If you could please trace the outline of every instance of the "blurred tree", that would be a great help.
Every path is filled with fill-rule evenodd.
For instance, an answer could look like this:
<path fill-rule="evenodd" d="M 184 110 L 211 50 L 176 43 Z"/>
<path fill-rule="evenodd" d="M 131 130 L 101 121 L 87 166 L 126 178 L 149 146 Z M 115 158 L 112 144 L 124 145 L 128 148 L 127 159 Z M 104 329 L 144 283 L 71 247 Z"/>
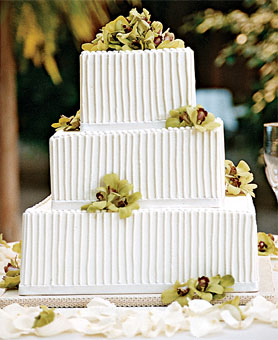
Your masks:
<path fill-rule="evenodd" d="M 203 34 L 211 30 L 222 30 L 227 31 L 233 34 L 234 39 L 230 42 L 220 52 L 215 62 L 218 67 L 224 64 L 231 65 L 235 63 L 237 56 L 241 56 L 247 59 L 247 67 L 258 70 L 258 79 L 252 90 L 252 97 L 249 102 L 249 111 L 246 116 L 250 121 L 249 127 L 253 124 L 254 129 L 250 129 L 256 134 L 258 133 L 258 126 L 261 131 L 262 123 L 270 120 L 277 119 L 278 61 L 277 59 L 278 45 L 278 0 L 243 0 L 243 5 L 246 7 L 247 13 L 242 10 L 234 10 L 227 14 L 210 8 L 191 15 L 187 16 L 181 29 L 183 33 L 195 31 L 198 34 Z"/>
<path fill-rule="evenodd" d="M 38 67 L 43 66 L 51 78 L 54 84 L 59 84 L 62 80 L 55 58 L 57 46 L 57 37 L 60 27 L 66 24 L 72 33 L 78 46 L 85 41 L 90 41 L 98 29 L 109 21 L 109 11 L 123 1 L 104 0 L 100 1 L 58 0 L 49 1 L 43 0 L 29 1 L 25 0 L 11 1 L 0 0 L 1 22 L 1 64 L 0 101 L 1 107 L 0 122 L 0 229 L 8 241 L 18 239 L 20 234 L 19 221 L 19 190 L 18 157 L 18 125 L 16 93 L 16 73 L 15 50 L 19 67 L 24 67 L 24 60 L 29 59 Z M 129 0 L 130 5 L 141 5 L 139 0 Z M 15 41 L 18 45 L 14 51 Z"/>

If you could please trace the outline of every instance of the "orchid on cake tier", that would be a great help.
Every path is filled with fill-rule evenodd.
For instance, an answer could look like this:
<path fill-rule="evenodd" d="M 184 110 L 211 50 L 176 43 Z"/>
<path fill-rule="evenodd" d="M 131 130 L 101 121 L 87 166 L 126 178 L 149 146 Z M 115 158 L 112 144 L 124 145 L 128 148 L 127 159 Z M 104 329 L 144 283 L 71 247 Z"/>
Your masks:
<path fill-rule="evenodd" d="M 173 286 L 176 281 L 185 282 L 192 278 L 232 276 L 234 281 L 233 291 L 256 291 L 258 287 L 257 248 L 257 228 L 254 208 L 248 185 L 240 188 L 241 195 L 226 195 L 223 122 L 196 102 L 195 75 L 193 51 L 156 21 L 152 21 L 149 12 L 145 10 L 140 14 L 134 8 L 126 19 L 122 15 L 106 25 L 92 42 L 84 45 L 80 58 L 80 111 L 76 116 L 62 117 L 53 126 L 57 131 L 50 139 L 51 196 L 25 212 L 23 218 L 22 264 L 19 293 L 23 295 L 44 294 L 87 294 L 160 293 Z"/>

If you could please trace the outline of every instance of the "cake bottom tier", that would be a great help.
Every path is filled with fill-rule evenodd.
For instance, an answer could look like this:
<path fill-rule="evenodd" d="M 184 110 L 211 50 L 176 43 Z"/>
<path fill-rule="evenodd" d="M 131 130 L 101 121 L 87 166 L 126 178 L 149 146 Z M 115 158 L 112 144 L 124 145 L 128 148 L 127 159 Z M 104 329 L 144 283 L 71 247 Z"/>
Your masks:
<path fill-rule="evenodd" d="M 19 295 L 104 294 L 153 293 L 160 293 L 178 280 L 182 282 L 194 277 L 230 274 L 235 278 L 234 291 L 258 291 L 257 229 L 253 204 L 250 197 L 226 197 L 223 208 L 212 208 L 200 209 L 196 208 L 160 209 L 142 209 L 135 211 L 131 217 L 121 220 L 116 213 L 90 213 L 78 210 L 51 210 L 51 197 L 26 211 L 23 216 L 23 237 L 21 279 Z"/>

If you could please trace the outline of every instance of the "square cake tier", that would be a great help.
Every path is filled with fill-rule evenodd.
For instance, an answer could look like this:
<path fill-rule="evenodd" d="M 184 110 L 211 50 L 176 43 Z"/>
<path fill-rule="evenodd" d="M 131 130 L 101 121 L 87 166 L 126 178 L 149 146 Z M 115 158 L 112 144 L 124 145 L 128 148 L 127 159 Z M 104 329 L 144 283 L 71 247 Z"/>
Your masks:
<path fill-rule="evenodd" d="M 182 282 L 194 277 L 231 274 L 235 279 L 234 291 L 254 291 L 258 290 L 257 245 L 257 230 L 254 207 L 250 196 L 241 196 L 237 197 L 226 197 L 223 208 L 206 208 L 140 209 L 134 212 L 132 216 L 126 219 L 119 219 L 118 213 L 89 213 L 82 211 L 51 210 L 51 197 L 40 204 L 26 211 L 23 220 L 23 235 L 21 281 L 19 291 L 20 295 L 69 294 L 97 294 L 160 293 L 178 280 Z"/>
<path fill-rule="evenodd" d="M 96 129 L 106 124 L 111 128 L 112 124 L 121 125 L 123 129 L 130 124 L 134 126 L 143 123 L 147 126 L 166 119 L 170 110 L 186 105 L 196 105 L 195 73 L 194 64 L 194 52 L 188 47 L 184 48 L 137 51 L 101 51 L 93 52 L 83 51 L 80 57 L 80 86 L 81 130 Z"/>
<path fill-rule="evenodd" d="M 103 176 L 112 172 L 118 174 L 121 179 L 126 179 L 134 185 L 134 192 L 139 191 L 142 195 L 141 207 L 172 207 L 182 206 L 215 207 L 220 206 L 225 194 L 225 172 L 224 165 L 225 161 L 224 148 L 223 122 L 218 120 L 222 125 L 213 131 L 200 132 L 193 127 L 161 129 L 74 132 L 57 132 L 50 140 L 51 195 L 54 209 L 76 209 L 96 198 L 93 190 L 99 187 Z"/>

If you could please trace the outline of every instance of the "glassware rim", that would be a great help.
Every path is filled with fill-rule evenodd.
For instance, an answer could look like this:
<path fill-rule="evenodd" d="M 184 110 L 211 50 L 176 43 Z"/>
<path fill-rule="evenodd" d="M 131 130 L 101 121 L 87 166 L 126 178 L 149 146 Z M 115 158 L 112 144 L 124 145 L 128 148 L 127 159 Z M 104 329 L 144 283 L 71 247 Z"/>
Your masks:
<path fill-rule="evenodd" d="M 264 123 L 264 127 L 278 127 L 278 122 L 271 122 L 269 123 Z"/>

